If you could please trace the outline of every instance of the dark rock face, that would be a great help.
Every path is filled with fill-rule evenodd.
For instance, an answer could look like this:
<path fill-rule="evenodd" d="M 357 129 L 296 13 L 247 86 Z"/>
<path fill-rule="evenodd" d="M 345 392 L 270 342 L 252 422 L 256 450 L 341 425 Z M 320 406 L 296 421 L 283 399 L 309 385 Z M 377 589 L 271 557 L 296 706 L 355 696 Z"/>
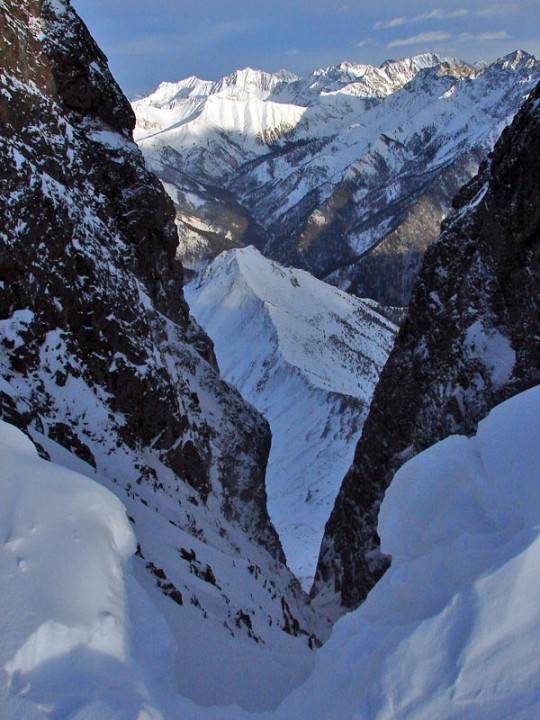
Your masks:
<path fill-rule="evenodd" d="M 141 154 L 131 138 L 134 118 L 130 105 L 110 75 L 105 58 L 67 0 L 28 0 L 23 3 L 1 0 L 0 5 L 0 197 L 0 412 L 30 433 L 52 438 L 105 474 L 111 473 L 109 459 L 122 451 L 137 459 L 144 478 L 144 465 L 159 463 L 191 486 L 203 504 L 216 497 L 222 512 L 283 561 L 279 540 L 267 516 L 264 476 L 271 435 L 265 420 L 219 377 L 211 343 L 191 318 L 182 294 L 182 266 L 175 258 L 177 242 L 173 206 L 157 179 L 146 170 Z M 174 485 L 166 491 L 174 498 Z"/>
<path fill-rule="evenodd" d="M 504 131 L 489 159 L 482 165 L 478 176 L 461 190 L 454 203 L 455 212 L 444 224 L 439 239 L 428 249 L 398 341 L 382 373 L 353 463 L 344 481 L 326 528 L 312 595 L 321 604 L 338 594 L 343 609 L 355 608 L 386 569 L 389 560 L 381 555 L 376 527 L 379 505 L 396 470 L 411 456 L 453 433 L 471 434 L 492 407 L 515 394 L 540 383 L 540 84 L 508 129 Z"/>

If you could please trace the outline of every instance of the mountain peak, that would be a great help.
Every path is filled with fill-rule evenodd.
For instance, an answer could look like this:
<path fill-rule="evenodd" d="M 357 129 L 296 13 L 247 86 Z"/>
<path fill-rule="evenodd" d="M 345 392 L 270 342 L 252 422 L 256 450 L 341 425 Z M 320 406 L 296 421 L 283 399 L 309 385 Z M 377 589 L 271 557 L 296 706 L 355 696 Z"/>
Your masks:
<path fill-rule="evenodd" d="M 250 92 L 264 92 L 271 93 L 281 82 L 289 82 L 297 78 L 292 73 L 282 70 L 276 73 L 272 73 L 247 67 L 242 69 L 236 70 L 218 81 L 215 85 L 214 90 L 215 93 L 234 88 L 244 90 Z"/>
<path fill-rule="evenodd" d="M 521 49 L 518 49 L 500 58 L 496 61 L 495 65 L 508 69 L 514 70 L 523 65 L 525 65 L 530 62 L 536 62 L 536 58 L 532 55 Z"/>

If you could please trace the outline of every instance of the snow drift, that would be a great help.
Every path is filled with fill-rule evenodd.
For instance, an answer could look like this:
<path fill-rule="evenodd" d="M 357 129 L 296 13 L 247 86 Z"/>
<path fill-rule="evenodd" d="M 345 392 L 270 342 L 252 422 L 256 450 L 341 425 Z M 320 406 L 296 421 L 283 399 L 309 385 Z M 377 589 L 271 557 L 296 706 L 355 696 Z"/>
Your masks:
<path fill-rule="evenodd" d="M 415 457 L 398 472 L 381 508 L 380 527 L 384 551 L 392 554 L 393 565 L 360 608 L 339 620 L 328 643 L 319 652 L 312 675 L 273 712 L 252 714 L 237 707 L 201 707 L 175 693 L 170 668 L 153 666 L 159 645 L 169 650 L 170 635 L 157 608 L 150 604 L 129 570 L 128 559 L 136 546 L 121 503 L 95 482 L 39 458 L 27 438 L 7 424 L 0 425 L 0 490 L 3 498 L 0 526 L 3 542 L 0 551 L 2 613 L 0 617 L 0 702 L 4 718 L 22 720 L 71 717 L 88 720 L 174 718 L 189 720 L 381 720 L 385 719 L 528 720 L 540 713 L 540 673 L 537 650 L 540 639 L 540 574 L 540 497 L 538 493 L 540 458 L 540 389 L 540 385 L 497 406 L 479 426 L 476 437 L 451 436 Z M 247 652 L 249 646 L 238 644 L 238 653 Z"/>
<path fill-rule="evenodd" d="M 392 565 L 359 609 L 339 620 L 329 641 L 319 653 L 315 670 L 307 683 L 285 701 L 276 716 L 281 719 L 302 718 L 313 720 L 380 720 L 392 718 L 422 720 L 505 720 L 509 718 L 527 720 L 540 715 L 540 666 L 537 659 L 540 640 L 540 538 L 540 471 L 540 385 L 499 405 L 479 425 L 476 437 L 452 436 L 416 456 L 398 471 L 382 504 L 379 527 L 383 551 L 392 555 Z"/>
<path fill-rule="evenodd" d="M 0 626 L 0 703 L 3 717 L 32 718 L 69 716 L 83 706 L 93 707 L 101 719 L 125 716 L 137 706 L 142 710 L 147 703 L 143 687 L 137 684 L 138 670 L 131 659 L 125 576 L 126 564 L 137 546 L 123 506 L 109 491 L 84 476 L 40 459 L 32 442 L 13 426 L 0 422 L 0 453 L 2 460 L 0 471 L 0 530 L 2 541 L 0 552 L 1 603 Z"/>

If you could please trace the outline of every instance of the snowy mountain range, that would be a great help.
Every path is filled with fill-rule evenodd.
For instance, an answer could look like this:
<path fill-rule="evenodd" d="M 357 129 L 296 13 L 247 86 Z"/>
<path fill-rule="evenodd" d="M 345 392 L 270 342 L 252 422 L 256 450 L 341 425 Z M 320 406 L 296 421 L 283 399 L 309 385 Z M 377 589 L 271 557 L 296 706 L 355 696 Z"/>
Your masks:
<path fill-rule="evenodd" d="M 0 0 L 0 717 L 4 720 L 429 720 L 527 720 L 540 714 L 539 606 L 540 261 L 540 82 L 471 181 L 461 189 L 440 235 L 428 248 L 406 317 L 373 392 L 373 388 L 396 330 L 373 301 L 359 301 L 299 270 L 278 266 L 248 246 L 215 259 L 186 293 L 216 346 L 189 312 L 171 202 L 131 137 L 136 117 L 108 70 L 107 60 L 67 0 Z M 297 132 L 325 107 L 331 114 L 342 102 L 363 103 L 366 114 L 408 92 L 412 108 L 423 84 L 453 82 L 449 100 L 491 73 L 494 89 L 506 75 L 519 95 L 537 62 L 519 53 L 486 69 L 463 68 L 430 55 L 373 69 L 347 65 L 313 74 L 310 86 L 286 73 L 264 78 L 241 72 L 216 87 L 216 95 L 249 97 L 253 83 L 275 103 L 306 108 Z M 320 535 L 323 506 L 307 496 L 336 493 L 339 468 L 363 422 L 362 435 L 326 526 L 310 599 L 290 570 L 266 500 L 288 543 L 308 552 L 280 493 L 294 480 L 291 506 Z M 178 165 L 169 169 L 189 195 L 198 238 L 236 244 L 235 236 L 223 239 L 223 206 L 233 227 L 259 232 L 254 215 L 227 189 L 193 179 Z M 280 184 L 278 148 L 286 165 L 310 143 L 289 146 L 288 128 L 276 140 L 270 122 L 260 142 L 263 153 L 246 173 L 262 171 L 271 145 L 276 183 Z M 210 86 L 192 79 L 183 93 L 200 93 L 206 108 Z M 269 423 L 253 405 L 262 407 L 275 431 L 273 455 Z"/>
<path fill-rule="evenodd" d="M 246 68 L 214 83 L 192 77 L 177 83 L 162 83 L 154 93 L 133 103 L 137 121 L 135 136 L 150 168 L 163 180 L 176 205 L 181 239 L 180 255 L 189 265 L 233 246 L 253 244 L 269 257 L 303 269 L 361 297 L 370 296 L 388 305 L 406 305 L 426 247 L 438 234 L 439 226 L 460 186 L 474 175 L 480 163 L 540 77 L 540 64 L 531 56 L 520 50 L 487 66 L 473 67 L 458 59 L 426 54 L 398 61 L 388 61 L 379 68 L 348 63 L 320 70 L 303 79 L 282 71 L 274 75 Z"/>
<path fill-rule="evenodd" d="M 312 584 L 324 527 L 343 478 L 353 459 L 353 452 L 369 407 L 375 385 L 392 346 L 397 328 L 379 312 L 376 303 L 359 300 L 320 281 L 306 272 L 283 267 L 265 258 L 253 246 L 221 253 L 200 276 L 184 289 L 192 313 L 212 339 L 221 373 L 268 419 L 272 435 L 272 444 L 266 476 L 269 514 L 281 540 L 289 566 L 308 592 Z"/>

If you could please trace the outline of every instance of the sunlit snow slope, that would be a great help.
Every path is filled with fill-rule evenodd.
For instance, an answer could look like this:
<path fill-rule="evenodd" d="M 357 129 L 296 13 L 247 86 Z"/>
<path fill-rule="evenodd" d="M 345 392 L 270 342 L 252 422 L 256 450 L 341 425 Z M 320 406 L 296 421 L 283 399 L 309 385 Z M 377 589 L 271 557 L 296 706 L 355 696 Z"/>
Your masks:
<path fill-rule="evenodd" d="M 70 717 L 84 706 L 92 718 L 128 717 L 138 707 L 152 717 L 144 685 L 138 685 L 140 670 L 132 656 L 130 642 L 129 600 L 126 594 L 127 563 L 136 548 L 135 538 L 121 502 L 98 484 L 74 472 L 40 459 L 32 442 L 11 425 L 0 421 L 0 492 L 2 499 L 0 507 L 0 591 L 2 599 L 0 619 L 0 715 L 4 718 Z"/>
<path fill-rule="evenodd" d="M 380 371 L 391 348 L 396 327 L 377 311 L 377 306 L 352 297 L 314 278 L 306 272 L 283 267 L 265 258 L 253 246 L 223 253 L 211 264 L 200 278 L 186 288 L 186 295 L 193 313 L 214 341 L 221 372 L 270 422 L 273 437 L 267 476 L 270 515 L 280 535 L 290 567 L 307 587 L 313 576 L 323 530 L 341 481 L 350 463 Z"/>
<path fill-rule="evenodd" d="M 135 137 L 150 167 L 166 183 L 175 203 L 182 236 L 180 253 L 192 263 L 199 256 L 213 257 L 225 248 L 253 244 L 278 262 L 303 268 L 339 287 L 390 305 L 406 305 L 427 244 L 438 235 L 440 223 L 450 210 L 452 198 L 462 184 L 474 175 L 480 162 L 540 78 L 540 63 L 526 52 L 517 51 L 487 66 L 474 67 L 456 59 L 428 53 L 374 67 L 349 63 L 321 69 L 302 79 L 286 73 L 270 74 L 246 68 L 214 83 L 191 78 L 175 83 L 162 83 L 153 94 L 132 103 L 137 117 Z"/>

